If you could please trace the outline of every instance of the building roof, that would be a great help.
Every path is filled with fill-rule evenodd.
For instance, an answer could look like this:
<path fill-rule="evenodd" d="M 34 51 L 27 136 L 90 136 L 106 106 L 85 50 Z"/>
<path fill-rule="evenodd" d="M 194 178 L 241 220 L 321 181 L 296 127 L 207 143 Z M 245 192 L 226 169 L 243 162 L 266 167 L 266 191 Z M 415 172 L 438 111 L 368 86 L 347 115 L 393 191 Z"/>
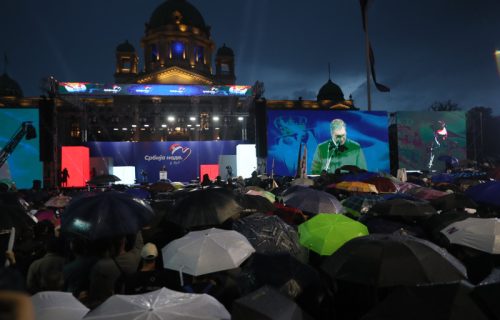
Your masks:
<path fill-rule="evenodd" d="M 133 45 L 128 42 L 128 40 L 124 40 L 126 41 L 122 43 L 117 46 L 116 49 L 117 52 L 121 52 L 134 53 L 135 51 L 135 49 Z"/>
<path fill-rule="evenodd" d="M 234 57 L 234 53 L 232 49 L 226 46 L 226 44 L 222 44 L 224 45 L 218 49 L 216 55 L 219 56 L 225 56 Z"/>
<path fill-rule="evenodd" d="M 7 97 L 5 96 L 23 97 L 23 93 L 21 88 L 19 84 L 5 73 L 4 74 L 0 76 L 0 96 Z"/>
<path fill-rule="evenodd" d="M 155 9 L 150 18 L 148 27 L 153 29 L 168 25 L 173 25 L 181 23 L 194 27 L 197 27 L 203 29 L 207 29 L 204 19 L 200 12 L 191 4 L 185 0 L 167 0 Z"/>
<path fill-rule="evenodd" d="M 328 100 L 330 100 L 334 102 L 341 102 L 345 100 L 344 95 L 340 87 L 329 79 L 320 89 L 317 96 L 317 101 Z"/>

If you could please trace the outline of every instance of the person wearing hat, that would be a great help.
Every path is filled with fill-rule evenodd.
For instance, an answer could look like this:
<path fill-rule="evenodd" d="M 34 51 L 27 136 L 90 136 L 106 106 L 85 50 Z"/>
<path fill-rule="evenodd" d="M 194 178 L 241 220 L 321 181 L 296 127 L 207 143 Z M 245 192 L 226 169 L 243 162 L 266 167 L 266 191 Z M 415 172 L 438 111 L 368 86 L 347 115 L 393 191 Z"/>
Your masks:
<path fill-rule="evenodd" d="M 154 243 L 146 243 L 142 249 L 141 254 L 141 261 L 142 265 L 138 272 L 128 277 L 125 282 L 125 294 L 140 294 L 157 290 L 167 286 L 170 287 L 169 282 L 176 282 L 174 281 L 169 281 L 168 273 L 166 273 L 164 269 L 157 268 L 158 249 Z"/>

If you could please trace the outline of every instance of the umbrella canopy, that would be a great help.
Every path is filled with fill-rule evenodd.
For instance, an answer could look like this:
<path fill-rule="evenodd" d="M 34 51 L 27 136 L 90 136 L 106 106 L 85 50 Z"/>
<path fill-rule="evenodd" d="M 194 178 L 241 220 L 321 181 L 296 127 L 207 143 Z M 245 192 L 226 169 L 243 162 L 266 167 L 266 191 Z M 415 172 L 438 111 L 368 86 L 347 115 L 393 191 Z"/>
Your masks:
<path fill-rule="evenodd" d="M 308 186 L 296 185 L 294 185 L 287 188 L 282 192 L 281 196 L 284 197 L 288 195 L 297 191 L 304 190 L 304 189 L 311 190 L 313 189 Z"/>
<path fill-rule="evenodd" d="M 237 202 L 231 192 L 225 189 L 219 188 L 208 188 L 206 189 L 199 189 L 184 193 L 181 199 L 177 202 L 172 211 L 171 214 L 167 215 L 167 219 L 184 227 L 188 228 L 219 225 L 230 218 L 238 216 L 243 209 Z"/>
<path fill-rule="evenodd" d="M 374 204 L 368 212 L 368 214 L 376 216 L 395 217 L 408 217 L 412 218 L 421 217 L 428 217 L 433 215 L 438 212 L 428 203 L 419 201 L 415 201 L 403 199 L 393 199 Z"/>
<path fill-rule="evenodd" d="M 500 319 L 500 305 L 498 302 L 498 298 L 500 295 L 500 282 L 495 281 L 493 282 L 483 282 L 476 286 L 471 294 L 473 298 L 483 309 L 487 313 L 491 316 L 491 319 Z"/>
<path fill-rule="evenodd" d="M 63 208 L 67 206 L 71 200 L 72 198 L 68 196 L 61 195 L 57 195 L 49 199 L 45 204 L 46 207 Z"/>
<path fill-rule="evenodd" d="M 456 283 L 424 285 L 416 287 L 404 287 L 396 289 L 374 308 L 360 319 L 365 320 L 385 319 L 386 320 L 419 320 L 423 319 L 434 320 L 450 319 L 455 320 L 477 319 L 485 320 L 489 318 L 482 312 L 480 308 L 470 296 L 473 286 L 465 281 L 455 282 Z"/>
<path fill-rule="evenodd" d="M 297 178 L 297 179 L 292 180 L 290 184 L 293 186 L 297 185 L 298 186 L 304 186 L 308 187 L 309 186 L 313 186 L 314 184 L 314 180 L 309 178 Z"/>
<path fill-rule="evenodd" d="M 21 234 L 26 230 L 30 229 L 35 223 L 33 219 L 18 205 L 10 205 L 0 204 L 0 230 L 12 229 L 12 227 L 16 228 L 16 233 Z"/>
<path fill-rule="evenodd" d="M 392 193 L 397 191 L 397 187 L 394 181 L 389 178 L 385 177 L 373 177 L 363 181 L 365 182 L 374 185 L 378 191 L 378 192 L 385 193 Z"/>
<path fill-rule="evenodd" d="M 500 254 L 500 220 L 497 218 L 484 219 L 486 218 L 468 218 L 464 220 L 453 222 L 441 231 L 451 243 L 462 245 L 492 254 Z"/>
<path fill-rule="evenodd" d="M 341 202 L 348 212 L 352 214 L 356 217 L 358 217 L 367 212 L 373 205 L 377 203 L 386 200 L 378 195 L 364 194 L 356 194 L 358 195 L 353 195 L 349 197 Z"/>
<path fill-rule="evenodd" d="M 164 192 L 170 192 L 175 190 L 176 189 L 171 183 L 160 181 L 161 182 L 156 182 L 150 185 L 149 188 L 150 191 L 153 192 L 159 193 Z"/>
<path fill-rule="evenodd" d="M 363 223 L 367 227 L 370 234 L 376 233 L 385 234 L 390 234 L 395 233 L 411 235 L 416 237 L 425 238 L 426 234 L 422 227 L 414 223 L 410 222 L 406 222 L 386 217 L 375 216 L 369 215 L 365 215 L 359 218 L 359 222 Z"/>
<path fill-rule="evenodd" d="M 442 239 L 446 237 L 440 232 L 445 228 L 452 223 L 456 221 L 460 221 L 471 217 L 471 215 L 463 211 L 447 211 L 440 214 L 434 215 L 423 221 L 421 225 L 430 237 L 433 242 L 437 244 L 441 244 Z"/>
<path fill-rule="evenodd" d="M 61 217 L 61 231 L 73 234 L 77 234 L 90 239 L 97 239 L 111 237 L 121 235 L 134 234 L 153 219 L 154 213 L 149 204 L 142 200 L 134 198 L 127 194 L 118 192 L 102 192 L 104 193 L 92 194 L 73 199 L 65 210 Z"/>
<path fill-rule="evenodd" d="M 477 208 L 477 204 L 471 199 L 467 196 L 463 194 L 459 193 L 453 193 L 434 199 L 430 200 L 431 205 L 438 210 L 446 211 L 454 209 Z"/>
<path fill-rule="evenodd" d="M 230 315 L 223 305 L 214 298 L 206 294 L 188 294 L 175 291 L 165 288 L 155 291 L 139 295 L 113 295 L 98 307 L 90 312 L 84 319 L 103 319 L 124 320 L 175 319 L 180 320 L 203 319 L 211 319 L 215 320 L 230 319 Z"/>
<path fill-rule="evenodd" d="M 80 320 L 88 313 L 89 309 L 78 300 L 69 292 L 49 291 L 42 292 L 39 292 L 31 297 L 36 317 L 37 320 L 52 320 L 56 319 L 61 320 Z"/>
<path fill-rule="evenodd" d="M 275 210 L 275 206 L 266 198 L 261 196 L 246 194 L 241 194 L 236 197 L 237 202 L 241 205 L 244 211 L 251 211 L 265 213 L 270 212 Z"/>
<path fill-rule="evenodd" d="M 189 233 L 185 236 L 170 243 L 162 249 L 164 268 L 180 271 L 195 276 L 236 268 L 252 254 L 255 250 L 245 237 L 236 231 L 212 228 L 207 230 L 195 231 Z"/>
<path fill-rule="evenodd" d="M 489 205 L 497 207 L 500 207 L 500 197 L 497 195 L 500 195 L 500 181 L 489 181 L 491 182 L 482 183 L 471 187 L 466 190 L 465 194 L 478 203 Z"/>
<path fill-rule="evenodd" d="M 313 189 L 305 189 L 294 192 L 288 195 L 283 199 L 286 205 L 311 213 L 315 214 L 322 213 L 341 213 L 345 211 L 342 205 L 337 199 L 336 197 L 326 192 Z"/>
<path fill-rule="evenodd" d="M 422 200 L 429 200 L 439 198 L 444 196 L 448 194 L 447 192 L 441 191 L 438 190 L 425 187 L 417 187 L 419 188 L 414 188 L 407 191 L 406 193 L 415 197 Z"/>
<path fill-rule="evenodd" d="M 241 298 L 234 301 L 231 320 L 253 320 L 257 319 L 268 320 L 296 320 L 309 319 L 295 302 L 282 294 L 272 287 L 265 286 Z"/>
<path fill-rule="evenodd" d="M 368 230 L 365 225 L 362 224 L 343 215 L 319 214 L 299 225 L 299 236 L 300 244 L 316 252 L 321 255 L 330 255 L 341 247 L 345 243 L 353 238 L 363 236 L 368 234 Z"/>
<path fill-rule="evenodd" d="M 246 237 L 254 248 L 259 253 L 265 253 L 272 254 L 287 253 L 295 257 L 301 261 L 307 261 L 308 254 L 306 249 L 299 244 L 299 237 L 297 231 L 277 216 L 268 216 L 261 214 L 255 214 L 236 220 L 233 224 L 233 229 Z"/>
<path fill-rule="evenodd" d="M 420 185 L 409 182 L 399 182 L 401 183 L 397 183 L 397 188 L 398 192 L 405 193 L 415 188 L 419 188 L 420 186 Z"/>
<path fill-rule="evenodd" d="M 110 174 L 106 174 L 102 175 L 99 175 L 94 177 L 88 181 L 87 180 L 87 184 L 92 185 L 103 185 L 119 181 L 121 181 L 122 180 L 118 177 L 114 175 Z"/>
<path fill-rule="evenodd" d="M 457 281 L 466 279 L 466 272 L 465 267 L 445 250 L 428 241 L 411 236 L 373 234 L 368 236 L 355 238 L 347 242 L 336 252 L 325 260 L 321 267 L 332 279 L 380 287 L 390 287 L 404 285 L 416 285 L 434 283 L 443 283 Z"/>
<path fill-rule="evenodd" d="M 147 199 L 151 197 L 151 195 L 149 191 L 145 189 L 141 188 L 131 188 L 126 190 L 125 191 L 125 192 L 133 197 L 140 199 Z"/>
<path fill-rule="evenodd" d="M 355 181 L 343 181 L 336 184 L 335 187 L 336 188 L 341 190 L 345 190 L 351 192 L 358 192 L 373 193 L 377 193 L 379 192 L 375 186 L 375 185 L 363 182 Z"/>
<path fill-rule="evenodd" d="M 255 190 L 250 190 L 246 192 L 246 194 L 251 195 L 259 196 L 264 198 L 268 200 L 269 202 L 274 203 L 276 200 L 276 196 L 272 193 L 268 191 L 263 190 L 259 191 Z"/>

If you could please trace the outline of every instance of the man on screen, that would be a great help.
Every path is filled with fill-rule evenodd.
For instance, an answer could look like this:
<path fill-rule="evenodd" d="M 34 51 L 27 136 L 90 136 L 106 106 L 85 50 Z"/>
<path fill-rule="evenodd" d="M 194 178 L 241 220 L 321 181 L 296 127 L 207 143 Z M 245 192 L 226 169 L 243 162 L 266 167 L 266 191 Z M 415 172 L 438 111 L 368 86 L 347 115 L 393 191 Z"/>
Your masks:
<path fill-rule="evenodd" d="M 366 169 L 366 162 L 364 154 L 359 143 L 356 142 L 347 138 L 346 125 L 344 121 L 340 119 L 334 119 L 330 124 L 331 139 L 318 144 L 314 156 L 311 169 L 311 174 L 320 174 L 323 169 L 330 173 L 345 165 L 354 165 L 362 169 Z"/>

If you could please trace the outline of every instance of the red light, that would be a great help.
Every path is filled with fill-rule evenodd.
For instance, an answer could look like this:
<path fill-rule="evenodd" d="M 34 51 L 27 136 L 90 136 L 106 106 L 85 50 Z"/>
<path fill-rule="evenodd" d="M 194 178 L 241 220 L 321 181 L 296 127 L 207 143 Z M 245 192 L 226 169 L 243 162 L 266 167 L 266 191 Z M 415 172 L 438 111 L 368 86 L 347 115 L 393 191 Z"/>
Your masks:
<path fill-rule="evenodd" d="M 61 169 L 67 168 L 69 175 L 67 182 L 67 187 L 81 187 L 86 186 L 86 181 L 88 181 L 90 177 L 90 168 L 89 147 L 84 147 L 62 146 L 62 154 Z"/>

